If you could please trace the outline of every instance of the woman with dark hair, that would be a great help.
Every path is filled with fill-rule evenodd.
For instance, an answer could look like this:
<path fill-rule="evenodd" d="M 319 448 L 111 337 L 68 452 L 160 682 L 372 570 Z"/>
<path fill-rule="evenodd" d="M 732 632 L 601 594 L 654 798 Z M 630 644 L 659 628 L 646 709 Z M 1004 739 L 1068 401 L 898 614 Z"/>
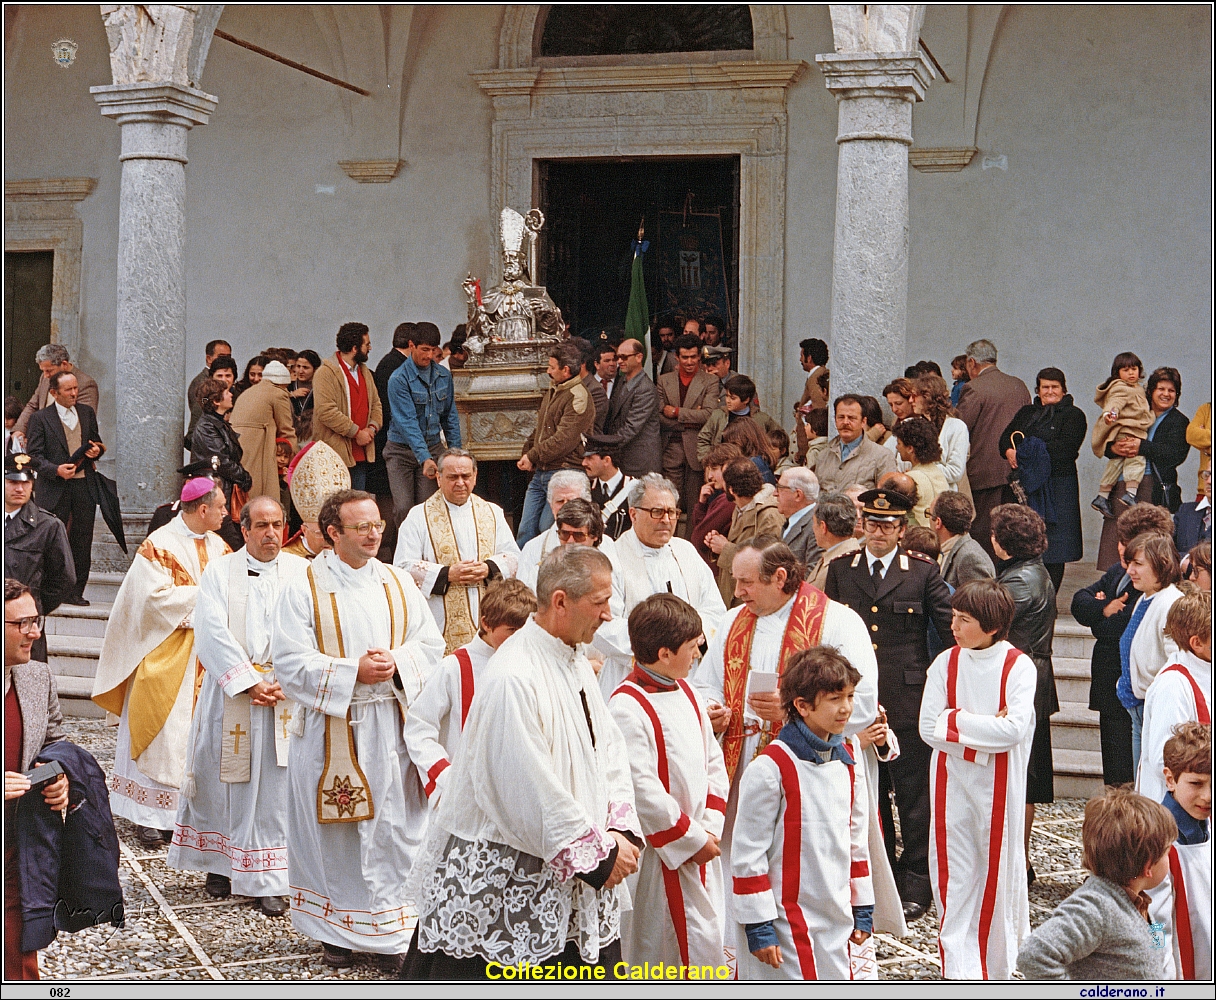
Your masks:
<path fill-rule="evenodd" d="M 262 354 L 250 359 L 245 368 L 242 378 L 232 386 L 232 397 L 234 403 L 245 390 L 261 381 L 264 369 L 271 359 Z"/>
<path fill-rule="evenodd" d="M 727 533 L 735 507 L 727 491 L 721 475 L 726 466 L 736 459 L 744 457 L 738 446 L 727 441 L 712 447 L 703 460 L 705 482 L 690 516 L 689 540 L 709 566 L 717 572 L 717 558 L 705 543 L 706 536 L 711 532 L 722 534 Z"/>
<path fill-rule="evenodd" d="M 914 414 L 914 401 L 917 394 L 915 386 L 909 377 L 895 379 L 883 389 L 883 393 L 894 415 L 896 422 Z"/>
<path fill-rule="evenodd" d="M 774 488 L 764 482 L 755 464 L 744 457 L 728 463 L 722 474 L 725 488 L 735 507 L 728 534 L 724 536 L 716 532 L 707 533 L 705 543 L 717 557 L 719 589 L 725 604 L 730 608 L 736 602 L 734 592 L 734 578 L 731 569 L 736 552 L 742 543 L 757 537 L 768 535 L 780 538 L 784 527 L 784 519 L 777 507 Z"/>
<path fill-rule="evenodd" d="M 942 454 L 936 429 L 926 417 L 914 415 L 902 420 L 896 424 L 893 434 L 897 440 L 897 452 L 902 462 L 908 466 L 906 473 L 917 486 L 917 501 L 910 514 L 912 523 L 925 528 L 930 528 L 927 510 L 939 494 L 951 491 L 940 465 Z"/>
<path fill-rule="evenodd" d="M 740 417 L 729 423 L 722 435 L 722 442 L 734 444 L 739 447 L 744 457 L 750 458 L 756 466 L 764 482 L 776 488 L 776 478 L 772 470 L 777 463 L 773 447 L 766 434 L 759 424 L 749 417 Z"/>
<path fill-rule="evenodd" d="M 321 367 L 321 357 L 314 351 L 309 349 L 301 351 L 292 367 L 293 381 L 288 388 L 298 443 L 311 439 L 311 422 L 314 403 L 312 389 L 312 383 L 316 370 Z"/>
<path fill-rule="evenodd" d="M 1015 602 L 1015 615 L 1007 640 L 1031 658 L 1037 669 L 1035 702 L 1036 724 L 1027 773 L 1025 832 L 1028 882 L 1035 877 L 1029 862 L 1029 842 L 1036 804 L 1054 802 L 1054 780 L 1050 725 L 1052 716 L 1059 708 L 1051 655 L 1056 613 L 1056 592 L 1041 556 L 1048 548 L 1047 532 L 1041 517 L 1029 507 L 1017 504 L 1003 504 L 994 508 L 991 513 L 992 547 L 999 561 L 997 580 L 1008 589 Z"/>
<path fill-rule="evenodd" d="M 230 510 L 218 533 L 235 550 L 243 546 L 243 537 L 231 515 L 233 486 L 238 486 L 247 492 L 252 486 L 252 476 L 242 465 L 243 451 L 237 434 L 227 420 L 233 405 L 231 389 L 219 379 L 209 378 L 199 388 L 198 396 L 202 410 L 191 440 L 191 463 L 210 462 L 214 470 L 212 474 L 220 483 Z"/>
<path fill-rule="evenodd" d="M 881 406 L 877 398 L 872 396 L 859 396 L 862 413 L 862 418 L 866 427 L 865 433 L 866 437 L 876 444 L 886 445 L 894 452 L 894 444 L 888 444 L 891 439 L 891 434 L 884 422 L 884 418 Z"/>
<path fill-rule="evenodd" d="M 1086 437 L 1087 423 L 1084 412 L 1074 404 L 1072 396 L 1068 394 L 1065 375 L 1059 368 L 1049 367 L 1037 372 L 1035 402 L 1020 408 L 1000 437 L 998 446 L 1013 470 L 1017 468 L 1016 443 L 1024 437 L 1034 437 L 1043 441 L 1050 461 L 1050 488 L 1054 503 L 1054 520 L 1046 523 L 1048 547 L 1042 557 L 1057 592 L 1063 579 L 1065 564 L 1080 560 L 1083 554 L 1077 461 L 1079 450 Z"/>
<path fill-rule="evenodd" d="M 1166 507 L 1174 514 L 1181 505 L 1181 495 L 1177 481 L 1177 468 L 1187 457 L 1190 447 L 1185 438 L 1189 418 L 1178 409 L 1182 387 L 1181 375 L 1176 368 L 1164 366 L 1154 370 L 1147 380 L 1146 391 L 1154 420 L 1145 439 L 1126 438 L 1107 445 L 1105 452 L 1107 458 L 1141 455 L 1147 459 L 1147 470 L 1135 499 L 1140 502 L 1149 502 Z M 1114 564 L 1118 559 L 1114 519 L 1104 518 L 1097 566 L 1101 570 Z M 1112 491 L 1110 499 L 1116 516 L 1124 507 L 1114 505 L 1121 498 L 1126 505 L 1132 499 L 1124 495 L 1124 484 L 1121 480 Z"/>
<path fill-rule="evenodd" d="M 950 489 L 962 493 L 970 499 L 971 493 L 966 471 L 970 445 L 970 436 L 968 426 L 957 417 L 944 379 L 940 375 L 924 374 L 915 381 L 916 395 L 913 401 L 914 412 L 927 418 L 937 430 L 942 456 L 939 463 Z"/>

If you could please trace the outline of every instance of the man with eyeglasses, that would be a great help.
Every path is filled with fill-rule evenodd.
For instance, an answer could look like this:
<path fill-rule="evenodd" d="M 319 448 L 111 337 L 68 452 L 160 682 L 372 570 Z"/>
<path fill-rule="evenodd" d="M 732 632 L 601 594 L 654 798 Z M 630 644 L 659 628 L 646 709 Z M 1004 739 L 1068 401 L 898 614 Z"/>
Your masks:
<path fill-rule="evenodd" d="M 444 641 L 411 575 L 376 559 L 385 525 L 373 494 L 345 489 L 326 498 L 317 521 L 333 546 L 314 557 L 306 572 L 284 582 L 275 610 L 270 655 L 281 691 L 294 703 L 288 767 L 287 833 L 291 918 L 294 930 L 323 943 L 323 962 L 332 969 L 352 966 L 354 951 L 373 953 L 380 968 L 395 975 L 407 949 L 416 910 L 401 888 L 421 847 L 429 812 L 424 789 L 404 743 L 402 717 L 444 656 Z"/>
<path fill-rule="evenodd" d="M 436 458 L 438 492 L 410 510 L 399 531 L 393 563 L 410 574 L 427 601 L 432 614 L 444 636 L 448 655 L 477 635 L 481 594 L 493 579 L 515 578 L 520 552 L 500 506 L 475 495 L 478 463 L 468 451 L 450 447 Z"/>
<path fill-rule="evenodd" d="M 240 512 L 243 549 L 211 562 L 203 575 L 194 617 L 196 652 L 205 672 L 199 689 L 191 735 L 185 794 L 181 798 L 167 864 L 174 869 L 206 873 L 205 890 L 213 898 L 227 898 L 231 893 L 254 898 L 264 915 L 278 918 L 288 913 L 287 848 L 287 758 L 289 727 L 293 709 L 276 680 L 270 650 L 273 608 L 287 578 L 307 572 L 308 560 L 281 551 L 285 515 L 278 500 L 264 495 L 247 501 Z"/>
<path fill-rule="evenodd" d="M 631 669 L 632 648 L 628 635 L 628 617 L 633 608 L 654 593 L 673 593 L 696 608 L 701 616 L 707 640 L 711 640 L 726 611 L 714 574 L 690 542 L 674 536 L 680 513 L 678 489 L 670 481 L 654 472 L 635 481 L 629 492 L 629 511 L 632 527 L 616 540 L 616 564 L 620 571 L 613 574 L 613 597 L 614 619 L 599 628 L 593 644 L 606 656 L 599 677 L 601 690 L 607 700 Z"/>
<path fill-rule="evenodd" d="M 584 472 L 564 468 L 554 473 L 546 489 L 547 502 L 555 523 L 525 544 L 521 550 L 516 577 L 534 590 L 539 565 L 549 553 L 570 539 L 563 541 L 556 519 L 566 504 L 576 499 L 591 502 L 590 482 Z"/>
<path fill-rule="evenodd" d="M 92 701 L 120 718 L 114 764 L 109 780 L 111 812 L 138 825 L 140 845 L 151 850 L 170 843 L 178 809 L 194 702 L 197 656 L 194 646 L 193 615 L 202 576 L 208 564 L 231 551 L 217 533 L 227 513 L 224 492 L 215 480 L 204 476 L 189 478 L 183 486 L 179 513 L 167 524 L 150 533 L 139 548 L 116 596 L 107 624 L 93 687 Z"/>
<path fill-rule="evenodd" d="M 660 399 L 656 387 L 644 370 L 644 349 L 638 341 L 627 338 L 618 346 L 616 356 L 619 368 L 614 390 L 611 395 L 603 433 L 587 435 L 587 440 L 595 444 L 611 447 L 616 455 L 619 468 L 627 474 L 636 477 L 659 471 L 662 463 L 662 451 L 660 443 Z"/>
<path fill-rule="evenodd" d="M 67 596 L 75 591 L 75 568 L 64 523 L 31 501 L 35 475 L 30 456 L 23 453 L 5 454 L 4 537 L 4 556 L 6 577 L 18 580 L 29 588 L 41 614 L 51 614 Z M 47 662 L 46 636 L 40 635 L 34 642 L 32 655 L 36 661 Z"/>
<path fill-rule="evenodd" d="M 899 547 L 913 502 L 901 492 L 886 487 L 860 493 L 865 538 L 863 549 L 849 558 L 837 558 L 829 564 L 824 589 L 828 596 L 857 612 L 865 622 L 878 663 L 878 695 L 899 745 L 899 757 L 879 767 L 894 788 L 904 850 L 897 861 L 894 855 L 894 830 L 889 814 L 882 816 L 887 852 L 895 877 L 907 922 L 923 916 L 932 901 L 928 862 L 930 810 L 929 785 L 930 748 L 920 739 L 918 728 L 920 705 L 930 660 L 926 636 L 930 620 L 940 635 L 950 635 L 951 618 L 950 593 L 933 558 Z"/>

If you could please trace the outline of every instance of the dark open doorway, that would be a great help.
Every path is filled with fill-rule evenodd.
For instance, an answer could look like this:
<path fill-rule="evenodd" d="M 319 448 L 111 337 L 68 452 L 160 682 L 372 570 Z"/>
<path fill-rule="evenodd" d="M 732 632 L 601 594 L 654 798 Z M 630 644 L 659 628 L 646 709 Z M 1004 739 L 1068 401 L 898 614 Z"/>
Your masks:
<path fill-rule="evenodd" d="M 733 344 L 738 298 L 739 157 L 720 158 L 538 161 L 539 202 L 546 218 L 540 249 L 540 279 L 562 311 L 573 333 L 594 339 L 602 329 L 614 337 L 623 327 L 630 292 L 632 245 L 643 217 L 650 248 L 643 262 L 651 316 L 666 313 L 721 316 Z"/>
<path fill-rule="evenodd" d="M 4 289 L 5 395 L 18 395 L 24 403 L 34 392 L 41 374 L 34 358 L 38 349 L 51 341 L 51 325 L 54 252 L 49 251 L 5 252 Z"/>

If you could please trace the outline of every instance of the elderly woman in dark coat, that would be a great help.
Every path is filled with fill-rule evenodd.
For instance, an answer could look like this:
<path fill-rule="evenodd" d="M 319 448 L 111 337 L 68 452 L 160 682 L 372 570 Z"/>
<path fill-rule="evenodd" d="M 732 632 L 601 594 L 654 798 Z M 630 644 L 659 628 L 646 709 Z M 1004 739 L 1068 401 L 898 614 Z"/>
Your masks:
<path fill-rule="evenodd" d="M 1017 467 L 1016 450 L 1017 433 L 1038 438 L 1045 443 L 1051 466 L 1051 485 L 1055 509 L 1055 521 L 1046 524 L 1048 547 L 1042 558 L 1056 590 L 1060 588 L 1066 563 L 1081 560 L 1083 552 L 1078 476 L 1076 463 L 1080 447 L 1086 438 L 1087 422 L 1083 411 L 1074 405 L 1073 397 L 1067 393 L 1066 378 L 1061 369 L 1050 367 L 1039 371 L 1036 381 L 1036 397 L 1032 404 L 1021 407 L 1000 437 L 999 448 L 1013 469 Z"/>
<path fill-rule="evenodd" d="M 992 546 L 998 559 L 997 580 L 1009 590 L 1014 599 L 1016 610 L 1007 640 L 1031 658 L 1036 666 L 1038 676 L 1035 699 L 1036 724 L 1027 775 L 1026 794 L 1026 852 L 1029 880 L 1034 881 L 1033 869 L 1029 867 L 1029 838 L 1037 803 L 1051 803 L 1055 797 L 1050 727 L 1050 718 L 1059 708 L 1051 656 L 1056 614 L 1056 592 L 1041 556 L 1049 546 L 1043 519 L 1031 508 L 1017 504 L 1004 504 L 993 508 L 991 516 Z"/>

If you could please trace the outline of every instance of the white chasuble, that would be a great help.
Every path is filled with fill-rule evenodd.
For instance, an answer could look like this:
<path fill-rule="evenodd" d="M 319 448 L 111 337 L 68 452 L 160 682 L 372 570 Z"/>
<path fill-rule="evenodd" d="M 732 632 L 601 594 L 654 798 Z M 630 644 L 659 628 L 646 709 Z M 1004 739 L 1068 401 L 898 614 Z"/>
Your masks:
<path fill-rule="evenodd" d="M 290 702 L 282 701 L 273 706 L 254 706 L 238 696 L 259 682 L 274 680 L 270 656 L 272 615 L 283 581 L 307 571 L 307 560 L 283 552 L 272 562 L 258 562 L 244 549 L 213 562 L 204 574 L 194 614 L 195 650 L 205 671 L 192 724 L 187 768 L 168 863 L 173 868 L 218 874 L 231 878 L 233 894 L 257 897 L 287 894 L 287 832 L 288 776 L 276 753 L 276 736 L 289 721 Z M 247 776 L 243 781 L 221 781 L 221 764 L 226 750 L 244 763 Z M 243 726 L 225 715 L 225 703 L 245 703 L 247 720 Z M 243 644 L 231 615 L 244 611 Z"/>
<path fill-rule="evenodd" d="M 93 701 L 120 718 L 114 764 L 109 780 L 111 812 L 141 826 L 172 831 L 177 816 L 199 668 L 195 653 L 192 616 L 205 566 L 229 552 L 227 544 L 215 533 L 194 534 L 180 516 L 149 535 L 140 546 L 117 594 L 108 622 L 94 682 Z"/>
<path fill-rule="evenodd" d="M 919 720 L 920 736 L 933 750 L 930 766 L 930 799 L 932 807 L 929 870 L 940 924 L 939 941 L 945 979 L 1011 979 L 1021 941 L 1030 931 L 1024 836 L 1026 774 L 1035 726 L 1036 669 L 1033 662 L 1005 640 L 983 650 L 952 649 L 939 654 L 928 671 Z"/>
<path fill-rule="evenodd" d="M 723 756 L 700 698 L 684 680 L 660 688 L 655 680 L 639 670 L 632 672 L 610 699 L 609 709 L 624 737 L 630 764 L 638 815 L 646 841 L 637 874 L 629 879 L 634 908 L 622 920 L 622 958 L 631 964 L 654 963 L 719 966 L 729 963 L 723 949 L 724 884 L 721 857 L 699 866 L 688 862 L 708 841 L 709 833 L 720 838 L 725 816 L 727 780 Z"/>
<path fill-rule="evenodd" d="M 437 492 L 427 501 L 412 508 L 400 528 L 393 563 L 410 574 L 425 598 L 435 621 L 445 637 L 445 652 L 450 652 L 474 638 L 480 621 L 479 610 L 482 587 L 447 583 L 445 568 L 458 561 L 487 561 L 493 563 L 503 577 L 515 577 L 520 552 L 500 507 L 474 495 L 462 506 L 453 505 Z M 456 552 L 437 553 L 437 544 L 440 550 L 454 548 Z"/>
<path fill-rule="evenodd" d="M 344 656 L 337 657 L 319 652 L 312 587 L 306 575 L 285 581 L 275 612 L 271 651 L 276 678 L 296 707 L 289 757 L 287 822 L 292 926 L 305 935 L 338 946 L 374 953 L 397 954 L 405 951 L 417 916 L 402 887 L 427 826 L 426 799 L 402 737 L 402 707 L 415 699 L 443 655 L 443 638 L 410 576 L 373 560 L 355 570 L 328 549 L 311 562 L 321 597 L 332 599 L 341 631 Z M 326 718 L 348 719 L 355 752 L 375 809 L 371 818 L 357 822 L 320 823 L 318 785 L 326 768 Z M 393 679 L 368 686 L 357 681 L 358 661 L 371 648 L 388 649 L 398 667 Z M 404 593 L 408 621 L 403 645 L 391 645 L 395 623 L 391 619 L 384 574 L 391 574 Z"/>
<path fill-rule="evenodd" d="M 714 574 L 689 542 L 676 536 L 658 549 L 643 545 L 631 528 L 616 540 L 613 580 L 612 621 L 599 626 L 592 644 L 606 656 L 599 675 L 601 692 L 607 700 L 631 670 L 632 650 L 628 635 L 628 614 L 642 601 L 655 593 L 672 593 L 691 604 L 700 614 L 706 639 L 711 641 L 719 629 L 726 611 Z"/>

